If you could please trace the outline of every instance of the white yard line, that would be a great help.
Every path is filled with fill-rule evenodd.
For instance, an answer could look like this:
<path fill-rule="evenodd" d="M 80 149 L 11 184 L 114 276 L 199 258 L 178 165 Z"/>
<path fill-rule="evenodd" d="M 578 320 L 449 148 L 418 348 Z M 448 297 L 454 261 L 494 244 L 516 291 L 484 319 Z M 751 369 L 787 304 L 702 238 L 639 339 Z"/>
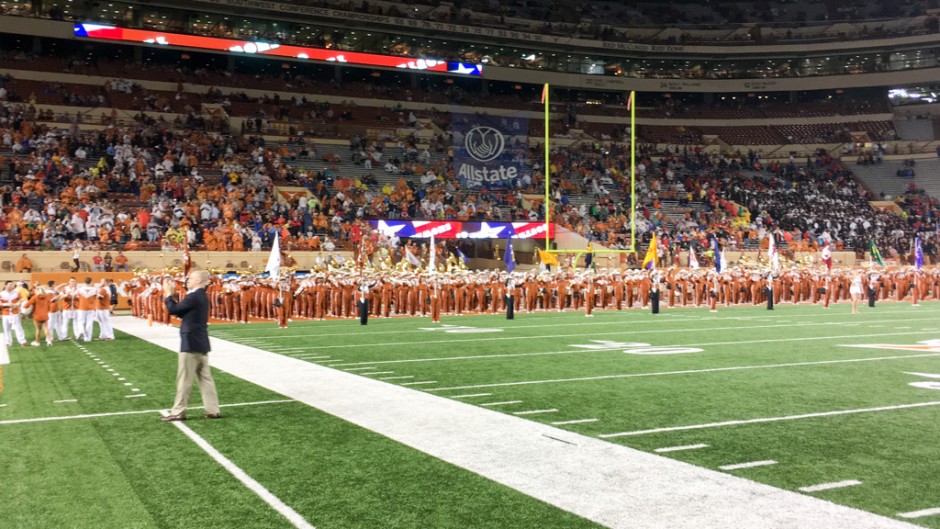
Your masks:
<path fill-rule="evenodd" d="M 869 413 L 936 406 L 940 405 L 940 401 L 939 401 L 856 409 L 841 410 L 785 416 L 737 420 L 681 426 L 668 427 L 604 434 L 599 435 L 600 438 L 609 438 L 644 435 L 668 432 L 705 429 L 742 425 L 785 421 L 854 414 Z"/>
<path fill-rule="evenodd" d="M 864 527 L 868 529 L 912 529 L 910 524 L 744 479 L 550 426 L 454 399 L 442 397 L 245 346 L 215 340 L 211 361 L 215 368 L 300 401 L 342 419 L 549 504 L 612 529 L 711 529 L 741 527 L 768 529 L 834 527 Z M 116 317 L 113 326 L 175 352 L 179 339 L 176 329 L 150 327 L 130 317 Z"/>
<path fill-rule="evenodd" d="M 69 420 L 96 418 L 129 415 L 162 413 L 160 409 L 150 409 L 148 410 L 137 410 L 117 412 L 108 412 L 67 416 L 56 416 L 21 419 L 13 419 L 0 421 L 0 425 L 6 425 L 30 423 Z M 292 399 L 285 399 L 281 400 L 276 400 L 223 404 L 220 406 L 225 408 L 287 403 L 296 402 Z M 203 406 L 193 406 L 189 409 L 201 409 Z M 143 395 L 132 395 L 128 397 L 145 396 Z"/>
<path fill-rule="evenodd" d="M 940 514 L 940 508 L 930 508 L 926 509 L 903 513 L 898 513 L 898 517 L 909 519 L 923 518 L 921 517 L 934 516 Z"/>
<path fill-rule="evenodd" d="M 366 372 L 358 373 L 359 375 L 364 376 L 371 376 L 387 374 L 393 374 L 396 372 L 394 371 L 381 371 L 377 372 Z"/>
<path fill-rule="evenodd" d="M 632 325 L 646 326 L 649 322 L 644 319 L 627 320 L 618 317 L 616 312 L 597 311 L 597 315 L 607 315 L 614 319 L 603 321 L 568 323 L 553 323 L 530 325 L 510 325 L 492 324 L 488 321 L 468 323 L 470 325 L 507 330 L 546 328 L 574 326 L 579 327 L 613 325 L 619 326 Z M 271 338 L 284 339 L 305 337 L 309 334 L 294 334 L 260 337 L 244 336 L 243 332 L 258 332 L 265 333 L 271 331 L 262 329 L 244 329 L 237 335 L 212 334 L 213 337 L 244 343 L 258 343 Z M 705 320 L 737 320 L 742 321 L 765 320 L 774 320 L 783 323 L 774 316 L 738 316 L 721 318 L 700 316 L 692 314 L 684 314 L 665 312 L 660 315 L 679 318 Z M 428 332 L 422 328 L 390 331 L 382 330 L 374 330 L 370 328 L 368 335 L 372 336 L 398 334 L 418 334 Z M 317 338 L 361 336 L 362 332 L 358 327 L 356 331 L 339 333 L 316 333 Z M 325 325 L 313 324 L 301 326 L 297 328 L 312 331 L 318 331 L 328 328 L 342 328 L 349 329 L 350 325 Z M 907 312 L 883 310 L 878 312 L 882 318 L 894 315 L 905 317 Z M 787 314 L 785 318 L 818 318 L 819 314 Z M 833 313 L 827 314 L 827 318 L 840 317 L 851 318 L 851 314 Z M 540 320 L 550 320 L 556 318 L 525 317 L 525 321 Z M 632 310 L 621 311 L 625 315 L 639 314 L 644 311 Z M 415 320 L 415 324 L 426 325 L 420 320 Z M 838 325 L 839 321 L 826 324 Z M 568 312 L 568 314 L 580 314 L 573 312 Z"/>
<path fill-rule="evenodd" d="M 861 485 L 863 482 L 856 480 L 845 480 L 845 481 L 826 483 L 810 486 L 801 487 L 797 490 L 804 492 L 818 492 L 853 486 Z"/>
<path fill-rule="evenodd" d="M 73 403 L 77 402 L 77 399 L 64 399 L 62 400 L 56 400 L 52 402 L 54 403 Z"/>
<path fill-rule="evenodd" d="M 659 453 L 666 453 L 678 451 L 682 451 L 700 449 L 709 447 L 708 444 L 699 443 L 701 444 L 684 445 L 680 446 L 664 447 L 655 449 L 654 452 Z"/>
<path fill-rule="evenodd" d="M 470 360 L 486 360 L 519 357 L 542 356 L 567 355 L 622 351 L 623 347 L 595 349 L 581 349 L 544 352 L 472 355 L 464 356 L 409 359 L 362 362 L 352 362 L 344 364 L 337 364 L 337 367 L 349 366 L 394 364 Z M 670 344 L 669 347 L 702 347 L 720 345 L 741 345 L 797 341 L 807 341 L 841 339 L 864 338 L 892 336 L 910 336 L 911 332 L 894 332 L 890 333 L 862 334 L 781 339 L 768 339 L 739 341 L 681 344 Z"/>
<path fill-rule="evenodd" d="M 436 381 L 420 381 L 416 382 L 410 382 L 400 384 L 403 386 L 410 386 L 421 385 L 434 384 L 438 382 Z"/>
<path fill-rule="evenodd" d="M 412 375 L 408 375 L 406 376 L 402 376 L 384 377 L 380 377 L 379 380 L 389 380 L 406 379 L 410 379 L 415 377 Z"/>
<path fill-rule="evenodd" d="M 513 414 L 519 416 L 523 416 L 539 414 L 554 413 L 559 411 L 556 409 L 541 409 L 537 410 L 532 410 L 513 412 Z"/>
<path fill-rule="evenodd" d="M 747 469 L 757 467 L 775 465 L 778 463 L 773 460 L 763 460 L 761 461 L 757 461 L 734 464 L 725 465 L 718 467 L 722 470 L 732 470 Z"/>
<path fill-rule="evenodd" d="M 361 367 L 344 369 L 344 371 L 365 371 L 370 370 L 376 368 L 373 366 L 370 366 L 366 367 Z"/>
<path fill-rule="evenodd" d="M 443 344 L 455 345 L 462 343 L 470 343 L 496 341 L 533 340 L 533 336 L 502 336 L 504 337 L 482 338 L 459 340 L 430 340 L 348 344 L 340 344 L 313 346 L 308 347 L 304 350 L 368 348 L 390 347 L 405 345 Z M 719 333 L 730 330 L 749 330 L 779 328 L 790 328 L 793 324 L 774 324 L 768 325 L 721 327 L 691 328 L 669 329 L 670 333 L 684 332 L 699 333 Z M 641 330 L 631 330 L 627 329 L 609 332 L 591 333 L 591 336 L 641 335 L 647 334 L 662 335 L 662 329 Z M 828 321 L 817 323 L 802 323 L 802 327 L 820 327 L 845 326 L 846 322 L 834 322 Z M 541 339 L 572 338 L 570 337 L 584 338 L 584 333 L 571 334 L 542 335 L 535 338 Z M 936 317 L 916 319 L 905 318 L 904 322 L 915 321 L 934 321 Z M 776 340 L 761 340 L 760 342 L 768 342 Z M 273 338 L 286 338 L 286 336 L 277 336 Z"/>
<path fill-rule="evenodd" d="M 487 396 L 491 396 L 493 394 L 491 393 L 473 393 L 475 394 L 471 394 L 457 395 L 449 396 L 449 398 L 457 399 L 464 398 L 474 398 Z"/>
<path fill-rule="evenodd" d="M 642 373 L 634 373 L 570 378 L 523 381 L 433 388 L 427 391 L 434 392 L 452 390 L 463 390 L 513 386 L 538 385 L 543 384 L 577 382 L 630 378 L 636 378 L 681 375 L 722 372 L 796 367 L 878 361 L 916 358 L 937 357 L 940 353 L 930 353 L 926 354 L 905 355 L 820 361 L 812 362 L 802 362 L 740 366 L 733 366 L 729 367 Z"/>
<path fill-rule="evenodd" d="M 220 452 L 201 436 L 180 421 L 170 423 L 182 432 L 226 470 L 239 481 L 298 529 L 315 529 L 313 525 L 306 521 L 300 514 L 295 511 Z M 164 416 L 170 415 L 168 411 L 163 411 Z"/>
<path fill-rule="evenodd" d="M 137 393 L 137 394 L 126 395 L 125 398 L 132 398 L 145 397 L 148 395 L 144 394 Z"/>
<path fill-rule="evenodd" d="M 511 401 L 503 401 L 499 402 L 485 403 L 481 404 L 481 406 L 490 407 L 507 405 L 518 404 L 524 402 L 521 400 L 513 400 Z"/>
<path fill-rule="evenodd" d="M 582 419 L 559 421 L 551 422 L 552 425 L 560 426 L 561 425 L 566 425 L 581 424 L 598 422 L 598 419 L 594 418 L 587 419 Z"/>

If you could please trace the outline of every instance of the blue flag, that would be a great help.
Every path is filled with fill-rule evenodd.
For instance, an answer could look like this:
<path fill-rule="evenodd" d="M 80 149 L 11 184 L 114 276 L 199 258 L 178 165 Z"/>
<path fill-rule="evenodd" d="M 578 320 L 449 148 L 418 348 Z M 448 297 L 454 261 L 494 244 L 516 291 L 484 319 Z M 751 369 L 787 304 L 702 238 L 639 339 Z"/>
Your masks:
<path fill-rule="evenodd" d="M 512 248 L 511 239 L 507 239 L 507 242 L 503 258 L 506 268 L 506 272 L 513 272 L 515 266 L 515 262 L 514 253 Z"/>
<path fill-rule="evenodd" d="M 716 272 L 721 272 L 721 262 L 722 260 L 721 251 L 717 237 L 712 237 L 712 243 Z"/>
<path fill-rule="evenodd" d="M 468 264 L 469 260 L 467 256 L 458 248 L 456 250 L 457 256 L 465 263 L 463 264 Z"/>
<path fill-rule="evenodd" d="M 923 252 L 921 244 L 921 240 L 918 235 L 915 240 L 915 265 L 917 270 L 921 270 L 924 261 L 923 256 Z"/>

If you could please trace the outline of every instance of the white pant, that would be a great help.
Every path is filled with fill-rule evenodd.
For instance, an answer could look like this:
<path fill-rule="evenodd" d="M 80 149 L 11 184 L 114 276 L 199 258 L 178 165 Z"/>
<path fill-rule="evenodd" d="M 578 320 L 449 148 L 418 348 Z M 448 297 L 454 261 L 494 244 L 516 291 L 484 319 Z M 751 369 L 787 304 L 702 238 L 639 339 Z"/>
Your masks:
<path fill-rule="evenodd" d="M 97 310 L 96 313 L 97 320 L 99 324 L 99 338 L 104 339 L 114 339 L 113 329 L 110 323 L 110 310 Z"/>
<path fill-rule="evenodd" d="M 2 326 L 5 337 L 6 345 L 8 346 L 12 345 L 12 336 L 11 331 L 16 333 L 17 341 L 22 345 L 26 344 L 24 333 L 21 322 L 20 315 L 16 314 L 17 315 L 2 315 Z"/>
<path fill-rule="evenodd" d="M 65 313 L 69 315 L 66 317 L 72 321 L 73 338 L 78 339 L 82 336 L 82 332 L 84 328 L 79 315 L 80 311 L 73 309 L 71 310 L 67 310 Z M 67 335 L 67 328 L 68 322 L 67 320 L 63 322 L 63 327 Z"/>
<path fill-rule="evenodd" d="M 73 323 L 73 326 L 76 330 L 76 340 L 80 336 L 86 343 L 92 340 L 95 317 L 95 310 L 78 310 L 76 313 L 76 317 Z"/>

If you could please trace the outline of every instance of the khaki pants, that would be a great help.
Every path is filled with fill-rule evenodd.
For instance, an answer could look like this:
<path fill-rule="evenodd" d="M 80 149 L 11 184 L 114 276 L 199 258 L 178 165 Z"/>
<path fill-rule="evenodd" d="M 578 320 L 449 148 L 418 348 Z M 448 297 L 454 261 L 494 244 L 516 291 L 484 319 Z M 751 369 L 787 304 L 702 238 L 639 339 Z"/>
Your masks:
<path fill-rule="evenodd" d="M 207 354 L 180 352 L 179 356 L 177 378 L 177 391 L 174 405 L 171 411 L 171 415 L 177 415 L 186 411 L 194 379 L 198 379 L 203 402 L 206 413 L 213 414 L 218 414 L 220 410 L 215 384 L 212 376 Z"/>

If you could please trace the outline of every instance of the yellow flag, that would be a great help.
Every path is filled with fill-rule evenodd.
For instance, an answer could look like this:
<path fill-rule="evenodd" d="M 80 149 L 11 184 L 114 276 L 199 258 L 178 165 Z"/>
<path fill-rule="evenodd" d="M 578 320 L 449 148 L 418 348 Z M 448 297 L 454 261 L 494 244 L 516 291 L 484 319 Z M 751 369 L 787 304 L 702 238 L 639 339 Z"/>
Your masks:
<path fill-rule="evenodd" d="M 552 265 L 559 266 L 559 263 L 555 254 L 540 249 L 538 250 L 541 263 L 548 265 Z"/>
<path fill-rule="evenodd" d="M 657 252 L 657 239 L 655 233 L 652 238 L 647 252 L 642 263 L 642 268 L 651 270 L 656 268 Z"/>

